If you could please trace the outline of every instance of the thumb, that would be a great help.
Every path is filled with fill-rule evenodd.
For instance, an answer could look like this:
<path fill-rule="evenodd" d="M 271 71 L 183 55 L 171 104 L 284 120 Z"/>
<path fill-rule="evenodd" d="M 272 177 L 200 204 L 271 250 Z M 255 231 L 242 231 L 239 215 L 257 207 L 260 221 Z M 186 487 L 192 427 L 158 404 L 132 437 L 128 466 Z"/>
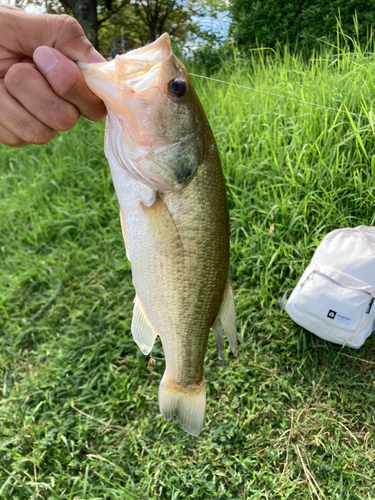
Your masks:
<path fill-rule="evenodd" d="M 52 47 L 58 50 L 69 58 L 74 61 L 101 62 L 105 60 L 95 49 L 86 37 L 82 28 L 78 22 L 73 18 L 67 15 L 52 15 L 48 14 L 38 15 L 27 13 L 20 9 L 4 9 L 0 6 L 0 31 L 2 35 L 1 45 L 9 52 L 19 57 L 32 58 L 35 49 L 40 46 L 47 46 Z"/>

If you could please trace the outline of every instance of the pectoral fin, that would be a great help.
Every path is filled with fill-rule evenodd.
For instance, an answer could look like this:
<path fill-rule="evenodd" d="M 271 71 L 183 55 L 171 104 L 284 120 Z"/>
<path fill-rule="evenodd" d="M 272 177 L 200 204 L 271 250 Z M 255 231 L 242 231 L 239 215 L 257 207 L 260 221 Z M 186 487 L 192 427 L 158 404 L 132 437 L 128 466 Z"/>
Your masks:
<path fill-rule="evenodd" d="M 136 295 L 134 301 L 133 318 L 132 320 L 131 331 L 134 339 L 143 354 L 147 355 L 151 352 L 157 333 L 153 328 L 150 323 L 146 316 L 138 299 Z"/>
<path fill-rule="evenodd" d="M 223 297 L 221 306 L 218 314 L 212 326 L 214 333 L 219 353 L 219 358 L 223 359 L 224 355 L 223 346 L 223 330 L 224 330 L 228 339 L 233 354 L 235 354 L 237 342 L 236 341 L 237 330 L 236 323 L 236 314 L 232 289 L 229 278 L 227 284 Z"/>
<path fill-rule="evenodd" d="M 126 255 L 128 260 L 130 261 L 130 258 L 128 246 L 127 235 L 126 230 L 125 219 L 121 209 L 120 207 L 120 218 L 121 226 L 123 237 L 125 244 Z"/>
<path fill-rule="evenodd" d="M 165 203 L 156 192 L 150 191 L 148 194 L 144 193 L 141 201 L 144 214 L 147 216 L 147 221 L 149 236 L 158 252 L 159 255 L 163 254 L 170 255 L 172 251 L 177 254 L 183 252 L 183 248 L 180 234 L 175 224 L 174 220 Z"/>

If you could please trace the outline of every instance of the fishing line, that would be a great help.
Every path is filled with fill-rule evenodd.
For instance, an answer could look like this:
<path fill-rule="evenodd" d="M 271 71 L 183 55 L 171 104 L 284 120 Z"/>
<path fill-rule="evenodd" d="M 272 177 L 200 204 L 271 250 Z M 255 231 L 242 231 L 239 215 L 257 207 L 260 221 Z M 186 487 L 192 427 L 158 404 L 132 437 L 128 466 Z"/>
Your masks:
<path fill-rule="evenodd" d="M 272 96 L 290 100 L 326 109 L 338 112 L 350 114 L 350 115 L 369 119 L 372 123 L 371 110 L 369 113 L 369 117 L 363 114 L 360 114 L 324 105 L 318 104 L 300 99 L 287 96 L 258 89 L 225 81 L 205 76 L 192 73 L 188 73 L 191 75 L 197 77 L 202 78 L 220 83 L 222 83 L 236 87 L 245 89 L 261 93 Z"/>

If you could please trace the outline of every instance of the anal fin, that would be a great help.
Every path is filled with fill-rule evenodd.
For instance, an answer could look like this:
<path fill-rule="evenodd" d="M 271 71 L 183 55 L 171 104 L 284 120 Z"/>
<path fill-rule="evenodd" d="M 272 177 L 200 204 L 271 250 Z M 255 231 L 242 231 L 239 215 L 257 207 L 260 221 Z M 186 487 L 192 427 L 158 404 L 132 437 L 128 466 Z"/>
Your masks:
<path fill-rule="evenodd" d="M 229 277 L 224 293 L 219 312 L 212 326 L 216 341 L 219 353 L 219 358 L 223 360 L 224 354 L 223 329 L 224 330 L 228 339 L 233 354 L 236 354 L 237 344 L 237 337 L 236 314 L 232 289 Z"/>
<path fill-rule="evenodd" d="M 138 299 L 136 295 L 134 300 L 133 319 L 132 318 L 131 331 L 134 339 L 140 349 L 145 356 L 150 353 L 154 344 L 155 339 L 158 333 L 154 330 L 146 316 Z"/>

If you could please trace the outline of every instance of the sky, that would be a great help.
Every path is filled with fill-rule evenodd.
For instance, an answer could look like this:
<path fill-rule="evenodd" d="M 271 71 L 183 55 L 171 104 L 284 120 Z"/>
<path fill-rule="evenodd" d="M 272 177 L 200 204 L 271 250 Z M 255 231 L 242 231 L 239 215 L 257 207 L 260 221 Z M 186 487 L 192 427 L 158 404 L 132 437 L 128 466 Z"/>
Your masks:
<path fill-rule="evenodd" d="M 24 8 L 25 11 L 30 13 L 34 13 L 39 14 L 44 12 L 37 7 L 37 6 L 30 4 Z M 0 0 L 0 4 L 15 6 L 15 0 Z"/>
<path fill-rule="evenodd" d="M 199 22 L 202 27 L 203 27 L 205 31 L 213 31 L 217 34 L 220 34 L 220 37 L 223 41 L 226 37 L 228 32 L 230 20 L 228 16 L 229 12 L 220 12 L 217 18 L 209 16 L 202 17 L 194 16 L 193 19 L 195 22 Z"/>

